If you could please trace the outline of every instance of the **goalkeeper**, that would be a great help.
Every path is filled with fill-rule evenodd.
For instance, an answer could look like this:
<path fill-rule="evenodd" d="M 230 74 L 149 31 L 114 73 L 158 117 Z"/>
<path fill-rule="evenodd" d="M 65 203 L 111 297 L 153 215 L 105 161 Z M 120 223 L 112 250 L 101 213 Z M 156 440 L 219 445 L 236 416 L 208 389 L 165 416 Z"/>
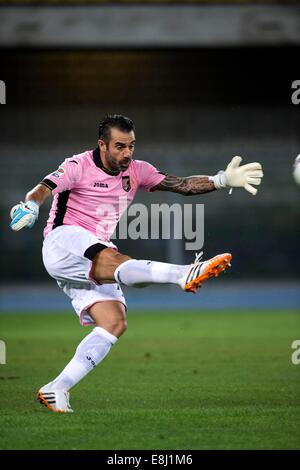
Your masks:
<path fill-rule="evenodd" d="M 138 286 L 156 283 L 173 283 L 186 292 L 195 292 L 209 278 L 217 276 L 230 265 L 231 254 L 225 253 L 206 261 L 201 260 L 201 255 L 197 255 L 192 265 L 178 265 L 147 260 L 137 260 L 120 253 L 110 239 L 120 218 L 135 196 L 138 189 L 149 191 L 169 191 L 185 195 L 197 195 L 225 188 L 243 188 L 252 195 L 256 194 L 263 175 L 260 163 L 241 164 L 241 157 L 234 157 L 225 170 L 213 176 L 197 176 L 181 177 L 162 173 L 147 162 L 133 159 L 135 143 L 135 130 L 131 120 L 121 115 L 109 115 L 100 123 L 98 145 L 94 151 L 90 150 L 66 159 L 57 170 L 47 176 L 25 196 L 25 200 L 11 209 L 11 228 L 15 231 L 25 228 L 32 228 L 38 218 L 39 208 L 48 197 L 54 196 L 47 224 L 44 231 L 43 260 L 46 270 L 57 281 L 58 285 L 70 298 L 82 325 L 96 325 L 78 346 L 74 356 L 59 375 L 39 390 L 37 399 L 53 412 L 72 412 L 69 400 L 69 390 L 103 360 L 113 345 L 126 330 L 126 302 L 120 286 Z M 125 195 L 127 207 L 119 204 L 120 198 L 124 201 Z"/>

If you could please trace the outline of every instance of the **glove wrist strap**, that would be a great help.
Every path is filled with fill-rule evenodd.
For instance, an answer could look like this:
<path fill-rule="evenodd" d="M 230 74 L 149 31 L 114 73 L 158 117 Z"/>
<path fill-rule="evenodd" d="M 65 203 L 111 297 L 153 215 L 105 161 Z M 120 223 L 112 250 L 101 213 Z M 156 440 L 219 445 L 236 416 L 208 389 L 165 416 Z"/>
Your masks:
<path fill-rule="evenodd" d="M 226 175 L 224 171 L 220 171 L 215 175 L 211 177 L 210 178 L 211 181 L 213 181 L 215 188 L 218 189 L 226 188 L 227 186 L 227 179 Z"/>
<path fill-rule="evenodd" d="M 25 202 L 25 206 L 26 204 L 30 209 L 34 210 L 38 210 L 39 208 L 39 204 L 34 200 L 29 200 Z"/>

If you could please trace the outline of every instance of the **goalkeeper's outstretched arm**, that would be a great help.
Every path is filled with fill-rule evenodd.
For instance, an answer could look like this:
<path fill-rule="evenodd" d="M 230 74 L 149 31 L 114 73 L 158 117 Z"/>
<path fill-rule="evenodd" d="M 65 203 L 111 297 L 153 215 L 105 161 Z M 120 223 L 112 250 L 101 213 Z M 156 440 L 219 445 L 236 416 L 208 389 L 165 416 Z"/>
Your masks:
<path fill-rule="evenodd" d="M 43 204 L 46 199 L 52 195 L 51 191 L 48 187 L 43 184 L 39 184 L 26 194 L 25 198 L 25 202 L 21 202 L 13 207 L 10 212 L 11 221 L 10 226 L 14 231 L 18 231 L 25 227 L 32 228 L 38 218 L 39 211 L 39 207 Z"/>
<path fill-rule="evenodd" d="M 215 190 L 216 188 L 213 182 L 214 181 L 210 181 L 209 176 L 204 176 L 196 175 L 198 176 L 181 177 L 167 174 L 164 180 L 152 189 L 152 191 L 160 190 L 161 191 L 168 191 L 178 193 L 184 195 L 188 195 L 203 194 Z"/>
<path fill-rule="evenodd" d="M 255 162 L 240 166 L 242 158 L 236 155 L 227 166 L 225 171 L 221 171 L 213 176 L 207 176 L 195 175 L 187 177 L 180 177 L 167 174 L 164 180 L 152 189 L 152 191 L 158 190 L 175 192 L 184 195 L 191 195 L 208 193 L 214 190 L 228 187 L 243 188 L 253 195 L 256 195 L 257 190 L 254 186 L 260 185 L 263 174 L 261 163 Z"/>

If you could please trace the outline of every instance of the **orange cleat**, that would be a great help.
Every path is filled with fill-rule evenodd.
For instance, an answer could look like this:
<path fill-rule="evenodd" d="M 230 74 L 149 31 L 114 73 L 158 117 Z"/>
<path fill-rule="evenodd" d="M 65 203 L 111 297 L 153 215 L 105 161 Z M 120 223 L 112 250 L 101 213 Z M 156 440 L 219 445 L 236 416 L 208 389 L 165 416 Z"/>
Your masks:
<path fill-rule="evenodd" d="M 229 253 L 220 254 L 206 261 L 202 262 L 200 260 L 202 256 L 201 252 L 198 256 L 197 254 L 194 263 L 190 267 L 184 283 L 184 291 L 196 293 L 197 289 L 201 287 L 204 281 L 212 277 L 216 277 L 227 268 L 231 266 L 232 255 Z"/>

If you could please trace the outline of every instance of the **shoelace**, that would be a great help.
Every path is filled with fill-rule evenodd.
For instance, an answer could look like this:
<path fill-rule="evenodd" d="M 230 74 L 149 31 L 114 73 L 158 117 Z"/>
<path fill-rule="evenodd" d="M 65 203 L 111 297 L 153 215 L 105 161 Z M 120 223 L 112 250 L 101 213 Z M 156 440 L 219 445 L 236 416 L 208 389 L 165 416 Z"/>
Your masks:
<path fill-rule="evenodd" d="M 202 251 L 198 253 L 196 253 L 195 259 L 193 264 L 195 264 L 199 262 L 202 258 L 203 256 L 203 251 Z"/>

